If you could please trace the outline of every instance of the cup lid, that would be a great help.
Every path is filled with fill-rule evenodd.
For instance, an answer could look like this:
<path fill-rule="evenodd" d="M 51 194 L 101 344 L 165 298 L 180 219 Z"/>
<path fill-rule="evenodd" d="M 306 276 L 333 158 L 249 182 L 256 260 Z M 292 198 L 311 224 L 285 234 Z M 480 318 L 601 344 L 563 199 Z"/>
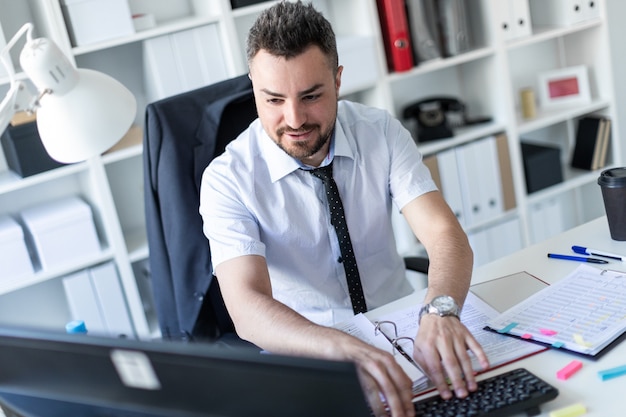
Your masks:
<path fill-rule="evenodd" d="M 602 171 L 598 180 L 598 184 L 604 187 L 608 187 L 613 188 L 618 187 L 622 187 L 626 186 L 626 167 L 620 167 L 616 168 L 613 168 Z"/>

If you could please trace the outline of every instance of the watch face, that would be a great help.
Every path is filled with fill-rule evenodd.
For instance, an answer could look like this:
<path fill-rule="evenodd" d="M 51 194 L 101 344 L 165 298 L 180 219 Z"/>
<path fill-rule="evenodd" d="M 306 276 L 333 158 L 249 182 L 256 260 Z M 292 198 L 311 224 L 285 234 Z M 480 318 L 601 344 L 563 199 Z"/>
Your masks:
<path fill-rule="evenodd" d="M 456 303 L 452 297 L 448 296 L 438 296 L 433 299 L 431 303 L 440 313 L 455 312 L 456 310 Z"/>

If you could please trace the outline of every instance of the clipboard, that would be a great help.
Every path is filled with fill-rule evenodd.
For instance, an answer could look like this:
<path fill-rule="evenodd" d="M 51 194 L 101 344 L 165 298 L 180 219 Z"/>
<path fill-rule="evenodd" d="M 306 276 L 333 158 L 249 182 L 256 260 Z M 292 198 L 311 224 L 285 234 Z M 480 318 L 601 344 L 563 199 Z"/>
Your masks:
<path fill-rule="evenodd" d="M 470 286 L 470 291 L 501 313 L 518 304 L 543 289 L 549 286 L 548 283 L 533 275 L 524 271 L 523 271 Z M 510 288 L 516 288 L 513 293 Z"/>

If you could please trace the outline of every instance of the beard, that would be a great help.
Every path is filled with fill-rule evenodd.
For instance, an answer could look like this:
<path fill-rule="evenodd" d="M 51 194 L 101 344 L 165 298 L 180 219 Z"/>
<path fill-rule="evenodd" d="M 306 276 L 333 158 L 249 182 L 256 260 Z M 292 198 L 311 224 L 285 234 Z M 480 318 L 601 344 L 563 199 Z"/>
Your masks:
<path fill-rule="evenodd" d="M 331 125 L 327 130 L 322 131 L 320 125 L 304 125 L 299 129 L 291 129 L 287 127 L 279 128 L 275 133 L 276 137 L 275 142 L 281 149 L 293 158 L 300 160 L 308 158 L 314 155 L 322 149 L 327 144 L 330 138 L 335 125 Z M 287 132 L 289 133 L 310 132 L 317 132 L 317 136 L 312 140 L 300 142 L 293 142 L 289 141 L 288 144 L 281 140 L 283 134 Z"/>

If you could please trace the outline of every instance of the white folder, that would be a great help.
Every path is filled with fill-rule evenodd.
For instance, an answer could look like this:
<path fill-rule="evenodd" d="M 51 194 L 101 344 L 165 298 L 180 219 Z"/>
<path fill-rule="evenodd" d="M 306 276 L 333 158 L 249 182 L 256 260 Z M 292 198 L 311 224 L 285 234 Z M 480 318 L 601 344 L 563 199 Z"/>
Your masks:
<path fill-rule="evenodd" d="M 512 218 L 489 228 L 488 231 L 488 238 L 490 250 L 491 260 L 495 260 L 515 252 L 523 248 L 522 237 L 519 218 Z"/>
<path fill-rule="evenodd" d="M 144 71 L 148 100 L 153 101 L 221 81 L 229 77 L 228 68 L 221 44 L 219 31 L 215 23 L 191 29 L 148 39 L 144 41 L 143 49 L 144 57 Z"/>
<path fill-rule="evenodd" d="M 462 226 L 466 226 L 466 217 L 464 211 L 460 179 L 457 162 L 455 149 L 451 148 L 437 153 L 437 161 L 439 168 L 439 175 L 441 182 L 442 193 L 444 198 L 456 216 Z"/>
<path fill-rule="evenodd" d="M 134 333 L 125 300 L 124 294 L 121 286 L 116 268 L 114 262 L 109 262 L 89 269 L 92 283 L 104 322 L 109 336 L 116 337 L 133 337 Z"/>
<path fill-rule="evenodd" d="M 495 137 L 491 136 L 471 144 L 477 169 L 475 175 L 480 193 L 481 207 L 483 211 L 482 215 L 482 219 L 490 219 L 504 212 L 503 204 L 502 185 L 497 146 Z"/>
<path fill-rule="evenodd" d="M 582 0 L 530 0 L 531 17 L 533 22 L 538 25 L 545 26 L 568 26 L 585 20 L 587 15 L 584 11 L 583 3 L 586 1 Z"/>
<path fill-rule="evenodd" d="M 108 331 L 104 322 L 100 309 L 100 304 L 93 288 L 88 270 L 85 270 L 69 275 L 63 278 L 63 285 L 70 309 L 70 312 L 73 320 L 81 320 L 85 322 L 88 333 L 100 336 L 108 336 Z"/>
<path fill-rule="evenodd" d="M 476 268 L 489 262 L 492 260 L 490 249 L 489 239 L 487 230 L 479 230 L 468 234 L 468 239 L 474 255 L 474 262 L 473 267 Z"/>
<path fill-rule="evenodd" d="M 494 8 L 494 12 L 497 24 L 498 29 L 500 32 L 504 41 L 507 41 L 515 38 L 515 29 L 514 31 L 512 16 L 513 18 L 512 8 L 512 4 L 510 0 L 498 0 L 493 2 Z"/>
<path fill-rule="evenodd" d="M 463 203 L 463 209 L 465 216 L 465 226 L 471 226 L 481 222 L 487 219 L 481 191 L 482 186 L 481 182 L 484 181 L 481 177 L 479 165 L 480 165 L 480 160 L 476 154 L 476 143 L 469 143 L 455 148 L 459 175 L 459 180 L 462 192 L 461 195 Z"/>
<path fill-rule="evenodd" d="M 518 38 L 531 35 L 532 33 L 532 26 L 529 0 L 508 0 L 510 9 L 513 34 L 513 38 Z M 496 2 L 500 4 L 500 1 Z"/>

